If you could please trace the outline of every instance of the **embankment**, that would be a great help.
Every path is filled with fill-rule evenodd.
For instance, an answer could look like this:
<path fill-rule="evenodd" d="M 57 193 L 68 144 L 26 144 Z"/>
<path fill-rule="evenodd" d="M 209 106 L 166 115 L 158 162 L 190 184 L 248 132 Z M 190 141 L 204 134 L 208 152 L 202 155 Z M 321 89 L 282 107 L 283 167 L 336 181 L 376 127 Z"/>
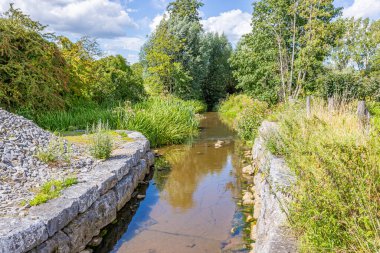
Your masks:
<path fill-rule="evenodd" d="M 255 242 L 254 248 L 254 252 L 259 253 L 292 253 L 297 252 L 297 242 L 291 230 L 288 226 L 287 207 L 287 203 L 289 203 L 290 197 L 287 193 L 289 188 L 295 181 L 295 176 L 287 166 L 284 159 L 275 156 L 268 151 L 265 146 L 265 137 L 269 134 L 277 129 L 277 124 L 265 121 L 260 127 L 258 136 L 255 141 L 252 152 L 253 160 L 256 170 L 256 174 L 254 178 L 255 200 L 254 213 L 254 217 L 257 221 L 256 225 L 253 229 L 252 234 L 252 238 Z"/>

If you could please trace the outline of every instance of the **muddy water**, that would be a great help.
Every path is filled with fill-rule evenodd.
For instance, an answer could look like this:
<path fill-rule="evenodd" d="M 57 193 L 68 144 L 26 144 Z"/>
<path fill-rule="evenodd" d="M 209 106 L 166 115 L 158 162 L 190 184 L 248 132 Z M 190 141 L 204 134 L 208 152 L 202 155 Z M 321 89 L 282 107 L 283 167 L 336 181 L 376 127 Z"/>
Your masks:
<path fill-rule="evenodd" d="M 115 244 L 104 248 L 97 252 L 104 252 L 108 251 L 123 253 L 153 252 L 158 253 L 247 252 L 242 237 L 242 217 L 237 203 L 240 193 L 239 177 L 237 167 L 239 159 L 235 151 L 234 134 L 224 125 L 220 121 L 216 113 L 207 113 L 201 123 L 201 132 L 198 138 L 188 145 L 173 146 L 164 148 L 158 151 L 163 155 L 170 165 L 170 170 L 165 169 L 157 170 L 147 186 L 143 190 L 146 197 L 134 206 L 136 210 L 132 214 L 128 210 L 129 219 L 125 218 L 122 228 L 109 229 L 123 231 Z M 219 140 L 226 142 L 222 147 L 217 149 L 214 144 Z"/>

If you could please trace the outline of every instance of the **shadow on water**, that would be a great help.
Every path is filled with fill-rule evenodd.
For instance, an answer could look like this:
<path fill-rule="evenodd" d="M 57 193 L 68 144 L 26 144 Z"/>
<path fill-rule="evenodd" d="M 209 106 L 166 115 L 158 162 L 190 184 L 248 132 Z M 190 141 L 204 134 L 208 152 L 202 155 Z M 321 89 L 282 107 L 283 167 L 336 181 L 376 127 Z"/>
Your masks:
<path fill-rule="evenodd" d="M 165 159 L 157 159 L 155 175 L 145 179 L 150 181 L 149 185 L 141 185 L 138 190 L 140 195 L 147 195 L 144 200 L 133 199 L 118 215 L 117 222 L 105 228 L 108 232 L 95 252 L 149 252 L 164 253 L 179 252 L 183 253 L 192 252 L 247 252 L 242 236 L 243 227 L 242 222 L 243 216 L 237 204 L 241 193 L 240 170 L 236 169 L 240 167 L 240 161 L 235 149 L 234 134 L 225 125 L 221 123 L 216 113 L 207 113 L 201 123 L 201 133 L 191 144 L 166 147 L 158 151 Z M 216 148 L 214 143 L 219 140 L 224 141 L 222 147 Z"/>

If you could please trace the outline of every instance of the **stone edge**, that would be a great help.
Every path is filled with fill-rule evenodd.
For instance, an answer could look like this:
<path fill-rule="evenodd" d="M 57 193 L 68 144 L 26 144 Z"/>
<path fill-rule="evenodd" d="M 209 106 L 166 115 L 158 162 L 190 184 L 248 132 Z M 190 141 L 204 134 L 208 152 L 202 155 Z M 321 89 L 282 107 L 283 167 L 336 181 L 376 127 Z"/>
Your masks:
<path fill-rule="evenodd" d="M 154 155 L 150 150 L 150 143 L 141 133 L 129 131 L 124 131 L 135 141 L 123 143 L 122 148 L 126 151 L 125 154 L 113 157 L 97 165 L 94 169 L 84 176 L 79 178 L 79 183 L 63 191 L 60 197 L 47 202 L 47 203 L 31 208 L 29 213 L 26 217 L 20 218 L 8 218 L 4 217 L 0 218 L 0 253 L 6 253 L 10 252 L 21 253 L 31 250 L 37 251 L 36 247 L 53 240 L 63 241 L 71 239 L 62 230 L 80 216 L 93 209 L 103 197 L 112 193 L 116 201 L 115 206 L 110 208 L 115 209 L 111 218 L 116 218 L 116 212 L 122 208 L 129 200 L 133 190 L 137 187 L 139 180 L 142 180 L 149 171 L 149 167 L 154 163 Z M 109 224 L 112 219 L 100 225 L 99 229 Z"/>
<path fill-rule="evenodd" d="M 273 122 L 264 121 L 259 129 L 259 133 L 254 143 L 252 150 L 252 156 L 257 173 L 254 178 L 255 198 L 254 213 L 253 215 L 257 222 L 252 231 L 251 236 L 255 242 L 253 252 L 262 253 L 293 253 L 297 252 L 297 241 L 288 225 L 287 210 L 287 203 L 292 200 L 286 193 L 286 189 L 296 182 L 296 177 L 286 164 L 284 159 L 275 156 L 268 151 L 265 146 L 265 139 L 267 135 L 278 130 L 278 125 Z"/>

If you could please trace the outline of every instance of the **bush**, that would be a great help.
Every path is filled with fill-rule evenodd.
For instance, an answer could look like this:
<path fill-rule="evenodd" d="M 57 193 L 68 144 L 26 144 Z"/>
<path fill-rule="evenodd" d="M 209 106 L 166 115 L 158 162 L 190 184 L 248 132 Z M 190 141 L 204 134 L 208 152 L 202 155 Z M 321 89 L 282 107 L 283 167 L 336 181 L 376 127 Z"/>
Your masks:
<path fill-rule="evenodd" d="M 62 190 L 71 186 L 78 183 L 78 182 L 77 178 L 68 178 L 64 180 L 53 180 L 49 181 L 44 184 L 43 185 L 40 190 L 36 195 L 29 203 L 32 206 L 36 206 L 45 203 L 49 200 L 59 197 L 60 194 Z"/>
<path fill-rule="evenodd" d="M 199 121 L 196 115 L 194 106 L 182 100 L 172 97 L 153 97 L 146 101 L 133 106 L 128 102 L 124 107 L 120 107 L 115 110 L 118 120 L 118 128 L 138 131 L 145 135 L 150 141 L 152 146 L 154 147 L 171 144 L 179 144 L 198 134 Z"/>
<path fill-rule="evenodd" d="M 294 199 L 289 208 L 289 214 L 290 222 L 298 235 L 301 243 L 300 248 L 301 252 L 378 252 L 380 248 L 380 188 L 380 139 L 378 133 L 372 132 L 368 134 L 360 128 L 354 106 L 347 105 L 339 109 L 332 115 L 321 102 L 316 102 L 312 107 L 313 116 L 309 118 L 305 117 L 306 113 L 303 108 L 296 106 L 286 110 L 278 117 L 280 127 L 278 133 L 271 136 L 267 141 L 267 145 L 270 150 L 278 155 L 282 155 L 291 169 L 296 173 L 297 182 L 291 193 Z"/>
<path fill-rule="evenodd" d="M 257 130 L 265 116 L 268 108 L 268 104 L 257 100 L 253 100 L 253 99 L 246 95 L 230 95 L 226 100 L 222 102 L 219 108 L 219 115 L 223 122 L 224 122 L 238 132 L 239 136 L 246 141 L 254 140 Z"/>
<path fill-rule="evenodd" d="M 93 125 L 92 130 L 93 135 L 91 136 L 90 151 L 91 155 L 96 158 L 99 159 L 107 159 L 110 157 L 112 150 L 113 146 L 112 139 L 108 132 L 108 125 L 104 125 L 100 120 L 97 125 Z"/>

